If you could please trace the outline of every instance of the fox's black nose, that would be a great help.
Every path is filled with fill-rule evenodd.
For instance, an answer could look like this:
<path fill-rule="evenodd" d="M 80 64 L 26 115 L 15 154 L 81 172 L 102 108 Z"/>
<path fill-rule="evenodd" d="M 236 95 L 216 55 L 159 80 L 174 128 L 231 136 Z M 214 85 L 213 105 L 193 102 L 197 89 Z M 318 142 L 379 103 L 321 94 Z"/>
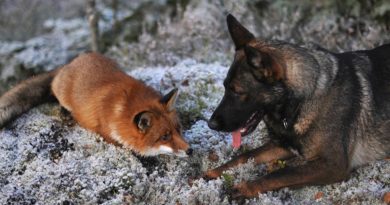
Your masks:
<path fill-rule="evenodd" d="M 220 126 L 218 121 L 214 118 L 213 118 L 209 120 L 208 123 L 209 128 L 214 130 L 218 130 L 219 126 Z"/>
<path fill-rule="evenodd" d="M 193 152 L 193 149 L 192 148 L 188 148 L 186 152 L 187 155 L 191 156 Z"/>

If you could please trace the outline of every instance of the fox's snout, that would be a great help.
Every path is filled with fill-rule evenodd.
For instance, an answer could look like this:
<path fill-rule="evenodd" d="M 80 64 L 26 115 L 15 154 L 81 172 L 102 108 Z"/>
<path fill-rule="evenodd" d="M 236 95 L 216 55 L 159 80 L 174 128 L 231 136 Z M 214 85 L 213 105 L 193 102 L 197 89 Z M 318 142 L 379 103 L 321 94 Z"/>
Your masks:
<path fill-rule="evenodd" d="M 173 154 L 179 157 L 187 157 L 191 155 L 192 155 L 193 150 L 190 147 L 186 141 L 183 141 L 185 140 L 181 138 L 179 139 L 178 139 L 176 143 L 177 143 L 177 148 L 174 152 Z"/>
<path fill-rule="evenodd" d="M 182 136 L 178 135 L 174 136 L 172 136 L 171 140 L 168 142 L 161 144 L 156 144 L 152 146 L 144 148 L 144 149 L 141 153 L 142 155 L 147 156 L 154 156 L 162 154 L 169 155 L 174 155 L 178 157 L 186 157 L 190 156 L 193 152 L 189 145 L 184 139 Z"/>
<path fill-rule="evenodd" d="M 191 156 L 193 152 L 192 148 L 189 148 L 188 144 L 186 149 L 175 149 L 166 145 L 160 145 L 159 147 L 155 148 L 151 148 L 145 151 L 144 155 L 147 156 L 154 156 L 162 154 L 169 155 L 174 155 L 178 157 L 186 157 Z"/>
<path fill-rule="evenodd" d="M 192 155 L 193 151 L 193 149 L 191 148 L 186 149 L 188 150 L 178 150 L 175 154 L 174 152 L 175 156 L 182 157 L 187 157 Z"/>

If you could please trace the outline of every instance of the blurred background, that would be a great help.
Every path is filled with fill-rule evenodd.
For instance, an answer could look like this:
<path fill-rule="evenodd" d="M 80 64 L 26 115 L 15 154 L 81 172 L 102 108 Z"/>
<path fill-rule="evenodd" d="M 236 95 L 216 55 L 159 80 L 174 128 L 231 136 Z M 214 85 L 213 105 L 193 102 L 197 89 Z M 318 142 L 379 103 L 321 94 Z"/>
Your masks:
<path fill-rule="evenodd" d="M 220 62 L 224 65 L 229 65 L 234 50 L 227 32 L 225 17 L 227 13 L 231 13 L 259 37 L 276 39 L 299 44 L 314 43 L 332 51 L 340 51 L 371 48 L 390 41 L 390 1 L 386 0 L 303 0 L 299 1 L 271 0 L 244 0 L 240 1 L 228 0 L 122 0 L 69 0 L 65 1 L 51 0 L 0 0 L 0 94 L 22 79 L 35 73 L 49 70 L 66 63 L 80 53 L 95 49 L 115 59 L 126 70 L 149 66 L 172 66 L 185 59 L 191 59 L 204 63 Z"/>

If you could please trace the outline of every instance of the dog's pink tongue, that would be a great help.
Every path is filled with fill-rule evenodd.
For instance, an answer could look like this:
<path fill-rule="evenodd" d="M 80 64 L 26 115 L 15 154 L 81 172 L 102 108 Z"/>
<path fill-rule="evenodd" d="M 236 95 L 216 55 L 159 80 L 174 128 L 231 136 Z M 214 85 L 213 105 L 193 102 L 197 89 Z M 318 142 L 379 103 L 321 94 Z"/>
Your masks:
<path fill-rule="evenodd" d="M 241 134 L 239 130 L 236 131 L 235 130 L 232 134 L 233 140 L 233 147 L 235 148 L 239 148 L 241 144 Z"/>

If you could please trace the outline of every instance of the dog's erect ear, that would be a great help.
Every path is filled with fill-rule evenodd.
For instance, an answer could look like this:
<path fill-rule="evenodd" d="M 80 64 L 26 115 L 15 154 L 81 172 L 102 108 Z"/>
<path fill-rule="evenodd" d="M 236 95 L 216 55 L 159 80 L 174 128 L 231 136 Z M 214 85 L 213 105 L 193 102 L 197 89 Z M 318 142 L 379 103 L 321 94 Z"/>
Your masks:
<path fill-rule="evenodd" d="M 227 16 L 227 23 L 229 32 L 237 50 L 243 46 L 253 39 L 255 38 L 254 35 L 238 22 L 236 18 L 233 15 L 229 14 Z"/>
<path fill-rule="evenodd" d="M 178 90 L 179 89 L 175 88 L 173 89 L 167 94 L 160 99 L 160 103 L 165 104 L 168 109 L 168 111 L 172 111 L 174 110 L 174 106 L 178 95 Z"/>
<path fill-rule="evenodd" d="M 146 132 L 152 125 L 152 113 L 151 113 L 147 111 L 144 111 L 137 114 L 134 119 L 134 123 L 136 124 L 138 128 L 141 133 L 146 133 Z"/>
<path fill-rule="evenodd" d="M 248 65 L 249 65 L 254 69 L 252 69 L 254 76 L 258 79 L 266 79 L 269 81 L 279 80 L 282 78 L 283 74 L 283 70 L 282 66 L 278 63 L 276 61 L 274 56 L 273 58 L 271 53 L 263 52 L 253 47 L 249 46 L 245 46 L 244 49 L 245 54 Z"/>

